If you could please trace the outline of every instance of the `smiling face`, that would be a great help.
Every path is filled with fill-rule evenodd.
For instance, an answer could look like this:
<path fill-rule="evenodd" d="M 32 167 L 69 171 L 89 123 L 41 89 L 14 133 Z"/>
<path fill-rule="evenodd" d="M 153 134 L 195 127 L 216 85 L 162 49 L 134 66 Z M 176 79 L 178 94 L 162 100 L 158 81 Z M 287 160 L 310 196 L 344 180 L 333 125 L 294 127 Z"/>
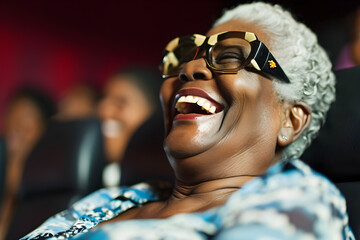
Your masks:
<path fill-rule="evenodd" d="M 144 94 L 127 76 L 116 76 L 110 80 L 105 89 L 105 97 L 101 101 L 99 105 L 99 115 L 102 121 L 115 125 L 117 122 L 120 126 L 118 131 L 114 127 L 114 131 L 109 133 L 110 136 L 117 137 L 122 134 L 132 134 L 148 117 L 150 115 L 151 109 L 147 100 Z"/>
<path fill-rule="evenodd" d="M 7 113 L 6 120 L 5 133 L 4 133 L 7 145 L 7 150 L 10 156 L 19 156 L 24 157 L 27 153 L 33 146 L 38 140 L 41 136 L 43 132 L 45 124 L 45 120 L 38 105 L 31 99 L 24 97 L 22 97 L 15 100 L 10 106 Z"/>
<path fill-rule="evenodd" d="M 273 89 L 271 80 L 264 77 L 254 71 L 243 69 L 236 74 L 221 74 L 213 73 L 207 66 L 203 57 L 186 63 L 178 77 L 169 78 L 164 82 L 161 90 L 167 134 L 165 140 L 165 148 L 179 180 L 185 181 L 190 176 L 197 175 L 200 181 L 211 176 L 215 178 L 222 176 L 225 171 L 227 175 L 258 175 L 264 172 L 272 164 L 278 160 L 279 156 L 277 152 L 277 138 L 281 125 L 284 111 Z M 269 42 L 269 36 L 253 25 L 244 23 L 237 20 L 233 20 L 209 30 L 207 36 L 225 31 L 246 31 L 253 32 L 271 49 Z"/>
<path fill-rule="evenodd" d="M 107 84 L 105 90 L 105 96 L 100 102 L 98 108 L 98 115 L 102 122 L 102 131 L 105 138 L 105 148 L 107 160 L 111 162 L 120 162 L 129 141 L 136 130 L 148 119 L 152 112 L 152 109 L 148 100 L 138 86 L 134 83 L 132 79 L 127 76 L 116 76 L 111 78 Z"/>

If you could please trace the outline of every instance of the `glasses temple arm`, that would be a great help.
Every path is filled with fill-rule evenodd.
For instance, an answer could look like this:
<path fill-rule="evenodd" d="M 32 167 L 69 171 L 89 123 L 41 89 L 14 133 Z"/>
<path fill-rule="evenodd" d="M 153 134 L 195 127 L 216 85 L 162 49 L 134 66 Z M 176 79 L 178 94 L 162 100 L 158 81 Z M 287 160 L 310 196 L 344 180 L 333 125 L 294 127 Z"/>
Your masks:
<path fill-rule="evenodd" d="M 276 78 L 277 79 L 286 83 L 290 83 L 290 81 L 278 62 L 276 60 L 265 45 L 261 42 L 259 41 L 255 44 L 259 46 L 258 47 L 257 52 L 256 52 L 254 57 L 253 58 L 257 64 L 261 71 L 262 71 Z M 252 60 L 252 65 L 254 65 L 253 61 Z M 255 47 L 257 46 L 253 46 L 251 47 Z"/>

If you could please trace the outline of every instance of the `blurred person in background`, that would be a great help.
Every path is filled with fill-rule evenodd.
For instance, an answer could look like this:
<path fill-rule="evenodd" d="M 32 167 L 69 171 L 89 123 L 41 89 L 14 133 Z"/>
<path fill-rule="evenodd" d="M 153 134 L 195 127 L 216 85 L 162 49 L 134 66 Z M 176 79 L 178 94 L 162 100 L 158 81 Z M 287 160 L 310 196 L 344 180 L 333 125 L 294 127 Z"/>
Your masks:
<path fill-rule="evenodd" d="M 98 108 L 98 113 L 102 123 L 102 130 L 104 137 L 105 151 L 107 159 L 109 163 L 104 169 L 103 180 L 105 186 L 114 186 L 119 185 L 121 177 L 120 165 L 122 164 L 125 154 L 130 161 L 135 161 L 139 158 L 126 151 L 129 143 L 136 149 L 135 152 L 140 153 L 144 150 L 133 137 L 137 135 L 136 139 L 140 138 L 144 139 L 144 133 L 152 129 L 143 129 L 151 119 L 156 118 L 156 122 L 162 118 L 160 103 L 158 98 L 161 82 L 161 76 L 157 69 L 144 66 L 131 66 L 118 71 L 110 77 L 104 89 L 104 96 L 100 102 Z M 139 129 L 142 126 L 141 133 L 135 134 Z M 153 143 L 155 142 L 156 136 L 153 136 Z M 158 138 L 162 141 L 163 135 Z M 160 148 L 158 152 L 164 152 Z M 168 161 L 164 160 L 165 164 Z"/>
<path fill-rule="evenodd" d="M 56 110 L 54 103 L 46 94 L 37 90 L 28 88 L 24 88 L 16 93 L 10 100 L 5 117 L 5 121 L 4 136 L 6 148 L 6 171 L 5 178 L 3 199 L 1 199 L 0 214 L 0 239 L 4 239 L 6 235 L 16 205 L 16 201 L 19 184 L 21 180 L 23 170 L 26 158 L 42 135 L 45 131 L 48 119 L 55 114 Z"/>
<path fill-rule="evenodd" d="M 334 69 L 337 70 L 354 67 L 360 65 L 360 4 L 352 14 L 351 13 L 350 20 L 350 41 L 341 51 L 338 58 L 337 57 L 336 63 Z"/>
<path fill-rule="evenodd" d="M 96 115 L 96 109 L 99 98 L 99 95 L 95 88 L 89 85 L 83 84 L 79 84 L 68 90 L 64 95 L 59 101 L 58 106 L 58 113 L 56 117 L 60 120 L 66 120 L 86 118 L 92 117 Z"/>

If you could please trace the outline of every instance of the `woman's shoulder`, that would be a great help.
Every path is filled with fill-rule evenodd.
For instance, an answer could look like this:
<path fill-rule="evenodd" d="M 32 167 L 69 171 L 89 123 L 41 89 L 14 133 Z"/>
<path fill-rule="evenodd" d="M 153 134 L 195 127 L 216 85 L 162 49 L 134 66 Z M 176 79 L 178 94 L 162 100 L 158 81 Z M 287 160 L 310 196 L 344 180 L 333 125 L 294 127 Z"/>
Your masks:
<path fill-rule="evenodd" d="M 43 237 L 56 237 L 68 238 L 76 235 L 81 232 L 85 232 L 102 222 L 113 218 L 125 211 L 131 208 L 136 207 L 148 202 L 159 200 L 161 197 L 158 192 L 157 188 L 159 184 L 140 183 L 129 187 L 116 187 L 100 189 L 83 198 L 75 203 L 72 207 L 57 214 L 47 220 L 39 227 L 22 239 L 40 239 Z"/>
<path fill-rule="evenodd" d="M 244 185 L 240 190 L 233 194 L 232 198 L 251 199 L 253 198 L 264 199 L 255 201 L 279 201 L 301 206 L 304 206 L 304 200 L 330 203 L 334 202 L 339 209 L 345 207 L 345 200 L 341 193 L 335 185 L 328 178 L 313 170 L 305 163 L 298 159 L 292 159 L 285 162 L 281 162 L 271 167 L 264 175 L 253 180 Z"/>
<path fill-rule="evenodd" d="M 327 177 L 315 171 L 308 165 L 299 159 L 291 159 L 286 161 L 280 162 L 272 166 L 265 174 L 246 185 L 244 187 L 241 192 L 244 192 L 244 188 L 247 189 L 257 191 L 261 190 L 266 191 L 273 191 L 279 189 L 283 187 L 302 188 L 321 189 L 325 191 L 333 191 L 336 187 Z"/>
<path fill-rule="evenodd" d="M 220 213 L 222 221 L 226 225 L 226 229 L 230 229 L 235 228 L 237 233 L 246 231 L 245 227 L 262 226 L 262 231 L 274 231 L 281 236 L 289 234 L 297 240 L 296 236 L 302 236 L 307 234 L 315 239 L 351 239 L 352 234 L 348 224 L 348 218 L 345 199 L 335 185 L 324 176 L 314 171 L 306 164 L 298 159 L 292 159 L 289 161 L 280 163 L 273 166 L 266 174 L 261 177 L 257 178 L 246 184 L 238 191 L 231 196 Z M 293 231 L 287 233 L 283 230 L 287 230 Z"/>

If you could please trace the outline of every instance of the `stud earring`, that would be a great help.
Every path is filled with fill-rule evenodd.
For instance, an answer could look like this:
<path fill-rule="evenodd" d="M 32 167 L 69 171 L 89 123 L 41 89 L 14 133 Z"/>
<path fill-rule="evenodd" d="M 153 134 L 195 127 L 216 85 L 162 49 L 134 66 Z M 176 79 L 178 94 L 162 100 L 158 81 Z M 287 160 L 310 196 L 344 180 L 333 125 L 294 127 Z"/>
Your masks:
<path fill-rule="evenodd" d="M 288 139 L 286 136 L 282 135 L 281 138 L 283 141 L 287 141 Z"/>

